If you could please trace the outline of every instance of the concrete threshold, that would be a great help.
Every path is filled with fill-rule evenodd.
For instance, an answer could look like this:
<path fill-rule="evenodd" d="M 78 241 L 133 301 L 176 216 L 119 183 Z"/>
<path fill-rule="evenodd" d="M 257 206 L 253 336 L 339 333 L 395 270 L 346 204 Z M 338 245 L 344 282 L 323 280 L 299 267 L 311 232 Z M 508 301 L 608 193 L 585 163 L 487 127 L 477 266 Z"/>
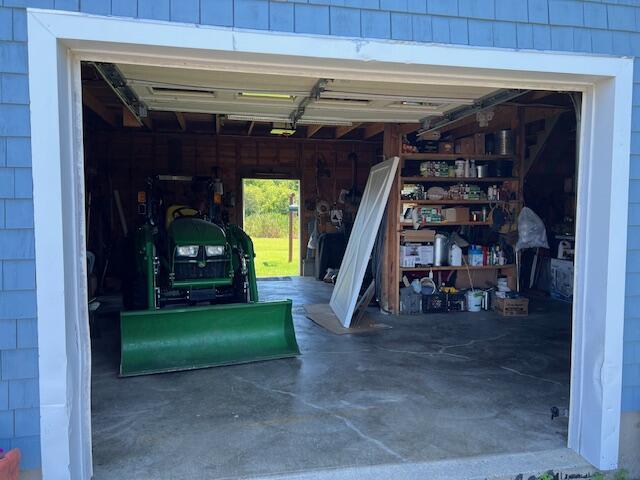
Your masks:
<path fill-rule="evenodd" d="M 555 478 L 563 479 L 572 478 L 589 478 L 596 470 L 578 454 L 568 449 L 555 449 L 536 452 L 513 454 L 491 455 L 430 462 L 389 464 L 309 471 L 290 472 L 276 475 L 237 477 L 246 480 L 404 480 L 526 480 L 535 478 L 549 471 L 560 474 Z"/>

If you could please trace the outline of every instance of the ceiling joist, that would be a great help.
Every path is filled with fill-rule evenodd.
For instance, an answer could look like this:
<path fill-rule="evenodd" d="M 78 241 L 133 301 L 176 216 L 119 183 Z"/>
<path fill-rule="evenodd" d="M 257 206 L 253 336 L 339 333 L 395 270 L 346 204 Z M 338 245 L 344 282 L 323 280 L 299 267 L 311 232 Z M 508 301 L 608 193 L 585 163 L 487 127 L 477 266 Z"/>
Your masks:
<path fill-rule="evenodd" d="M 361 123 L 354 123 L 354 124 L 347 126 L 342 126 L 336 127 L 335 132 L 335 138 L 337 139 L 341 138 L 347 134 L 355 129 L 359 128 L 361 125 Z"/>
<path fill-rule="evenodd" d="M 307 127 L 306 134 L 307 138 L 312 138 L 319 130 L 323 128 L 323 125 L 310 125 Z"/>
<path fill-rule="evenodd" d="M 104 104 L 95 97 L 88 89 L 84 88 L 82 94 L 82 98 L 83 104 L 93 111 L 97 115 L 108 124 L 113 127 L 120 127 L 119 123 L 116 118 L 116 115 L 110 110 L 106 108 Z"/>
<path fill-rule="evenodd" d="M 373 123 L 375 124 L 368 125 L 364 130 L 363 140 L 364 139 L 368 139 L 383 132 L 384 130 L 384 124 L 382 123 Z"/>
<path fill-rule="evenodd" d="M 174 112 L 176 117 L 176 119 L 182 131 L 186 131 L 187 130 L 187 126 L 185 118 L 182 112 Z"/>

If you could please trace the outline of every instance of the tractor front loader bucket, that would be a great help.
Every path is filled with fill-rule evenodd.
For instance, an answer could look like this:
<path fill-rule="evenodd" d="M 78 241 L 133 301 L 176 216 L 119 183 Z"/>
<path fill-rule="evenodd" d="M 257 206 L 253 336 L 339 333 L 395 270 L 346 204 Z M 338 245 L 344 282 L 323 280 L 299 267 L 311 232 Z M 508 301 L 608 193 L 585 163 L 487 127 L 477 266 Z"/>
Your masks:
<path fill-rule="evenodd" d="M 297 356 L 299 352 L 294 331 L 292 317 L 292 304 L 290 300 L 270 302 L 222 305 L 154 310 L 130 311 L 121 313 L 121 357 L 120 376 L 128 376 L 194 369 Z"/>

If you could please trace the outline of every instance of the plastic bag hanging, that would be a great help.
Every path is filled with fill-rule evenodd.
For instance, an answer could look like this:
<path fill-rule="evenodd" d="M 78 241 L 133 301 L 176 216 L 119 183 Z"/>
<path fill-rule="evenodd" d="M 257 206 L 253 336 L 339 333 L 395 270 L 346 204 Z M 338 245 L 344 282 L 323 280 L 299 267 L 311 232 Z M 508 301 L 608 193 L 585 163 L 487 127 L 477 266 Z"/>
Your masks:
<path fill-rule="evenodd" d="M 518 219 L 518 240 L 516 246 L 516 251 L 520 251 L 529 248 L 549 248 L 545 226 L 541 218 L 528 207 L 524 207 L 520 213 Z"/>

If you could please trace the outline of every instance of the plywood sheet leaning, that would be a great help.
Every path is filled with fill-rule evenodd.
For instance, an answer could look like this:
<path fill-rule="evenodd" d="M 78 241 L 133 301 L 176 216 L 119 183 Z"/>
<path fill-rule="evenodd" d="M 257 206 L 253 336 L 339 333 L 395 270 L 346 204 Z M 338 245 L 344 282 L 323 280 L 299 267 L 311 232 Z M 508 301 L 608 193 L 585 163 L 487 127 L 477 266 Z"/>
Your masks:
<path fill-rule="evenodd" d="M 371 169 L 344 256 L 342 261 L 334 290 L 330 302 L 331 308 L 345 328 L 350 328 L 352 319 L 367 266 L 387 203 L 391 188 L 399 162 L 399 157 L 394 157 L 375 166 Z"/>

